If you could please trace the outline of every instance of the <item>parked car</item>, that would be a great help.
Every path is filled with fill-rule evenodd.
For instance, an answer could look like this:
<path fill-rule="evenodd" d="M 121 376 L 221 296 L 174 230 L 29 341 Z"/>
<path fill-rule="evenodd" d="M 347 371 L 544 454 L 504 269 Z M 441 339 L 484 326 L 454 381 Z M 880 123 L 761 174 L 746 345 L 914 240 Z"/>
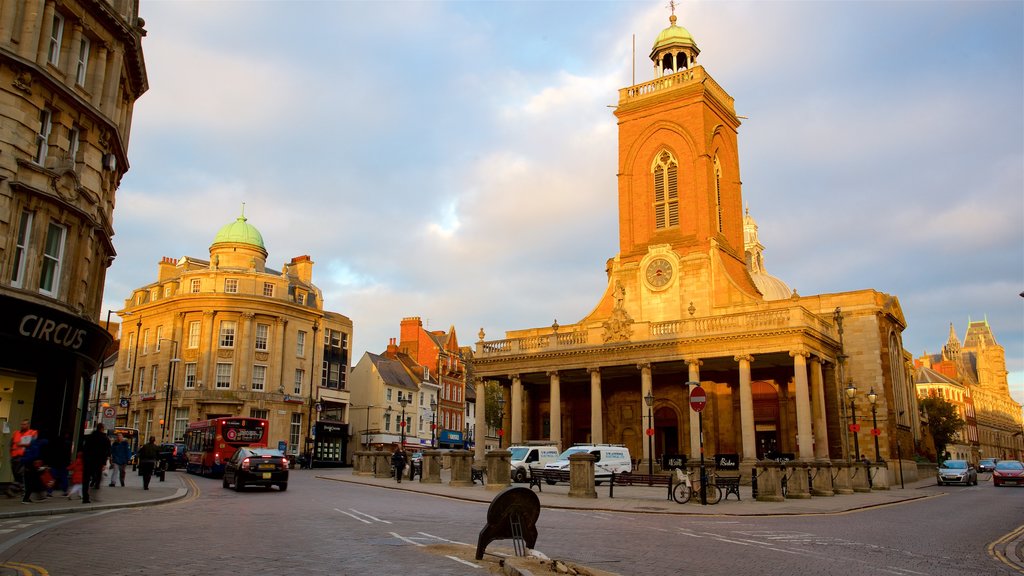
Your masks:
<path fill-rule="evenodd" d="M 977 470 L 980 472 L 992 472 L 999 459 L 992 458 L 988 458 L 980 460 Z"/>
<path fill-rule="evenodd" d="M 556 461 L 545 464 L 544 469 L 569 470 L 570 465 L 569 458 L 574 453 L 589 453 L 595 457 L 594 469 L 595 479 L 595 484 L 600 485 L 602 481 L 610 480 L 612 473 L 620 474 L 632 472 L 632 463 L 628 448 L 622 445 L 612 444 L 600 444 L 596 445 L 580 445 L 569 448 L 559 455 Z M 555 483 L 549 480 L 549 484 Z"/>
<path fill-rule="evenodd" d="M 997 462 L 992 474 L 993 485 L 997 487 L 1005 485 L 1024 485 L 1024 463 L 1016 460 L 1002 460 Z"/>
<path fill-rule="evenodd" d="M 947 460 L 937 467 L 937 484 L 941 486 L 949 484 L 977 485 L 977 470 L 965 460 Z"/>
<path fill-rule="evenodd" d="M 529 467 L 541 468 L 556 460 L 559 455 L 558 448 L 554 445 L 522 445 L 508 447 L 511 454 L 511 476 L 514 482 L 526 482 L 530 476 Z"/>
<path fill-rule="evenodd" d="M 166 470 L 174 471 L 179 468 L 185 468 L 187 464 L 187 456 L 185 450 L 185 445 L 181 443 L 165 443 L 160 445 L 160 451 L 159 456 L 164 465 Z"/>
<path fill-rule="evenodd" d="M 288 485 L 289 463 L 287 456 L 282 452 L 276 449 L 251 447 L 244 447 L 238 449 L 226 463 L 222 483 L 224 489 L 234 485 L 235 490 L 240 491 L 246 486 L 259 485 L 267 487 L 277 485 L 280 491 L 285 491 Z"/>

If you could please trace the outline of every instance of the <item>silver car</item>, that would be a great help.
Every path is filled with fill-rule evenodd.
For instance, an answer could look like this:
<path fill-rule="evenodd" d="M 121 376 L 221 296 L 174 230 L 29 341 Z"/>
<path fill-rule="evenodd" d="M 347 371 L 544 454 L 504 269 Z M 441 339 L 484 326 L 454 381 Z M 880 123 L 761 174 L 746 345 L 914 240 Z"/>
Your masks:
<path fill-rule="evenodd" d="M 978 485 L 977 472 L 966 460 L 947 460 L 937 467 L 937 485 L 942 486 L 948 484 Z"/>

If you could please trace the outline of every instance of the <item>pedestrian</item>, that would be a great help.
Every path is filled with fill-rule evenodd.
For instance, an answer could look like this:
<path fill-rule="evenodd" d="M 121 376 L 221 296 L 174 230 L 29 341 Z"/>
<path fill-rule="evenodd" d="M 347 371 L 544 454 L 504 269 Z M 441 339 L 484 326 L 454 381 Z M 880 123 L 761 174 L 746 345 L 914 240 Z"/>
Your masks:
<path fill-rule="evenodd" d="M 105 424 L 97 423 L 94 431 L 87 436 L 84 441 L 84 460 L 82 490 L 82 503 L 86 504 L 91 502 L 89 490 L 92 486 L 98 493 L 101 482 L 103 469 L 110 456 L 110 440 L 106 433 Z"/>
<path fill-rule="evenodd" d="M 404 451 L 400 448 L 395 450 L 391 460 L 392 465 L 395 471 L 395 475 L 398 483 L 401 483 L 403 473 L 406 463 L 406 457 Z"/>
<path fill-rule="evenodd" d="M 119 479 L 121 488 L 125 486 L 126 465 L 128 464 L 131 457 L 131 449 L 128 441 L 124 438 L 123 434 L 117 433 L 115 441 L 111 444 L 110 461 L 110 479 L 109 486 L 114 488 L 116 479 Z"/>
<path fill-rule="evenodd" d="M 22 458 L 26 449 L 39 434 L 36 430 L 31 429 L 29 420 L 25 419 L 21 421 L 19 430 L 15 431 L 11 438 L 10 459 L 11 467 L 14 480 L 8 490 L 7 495 L 12 496 L 23 488 L 21 482 L 24 476 L 22 462 Z"/>
<path fill-rule="evenodd" d="M 70 500 L 76 495 L 82 498 L 83 490 L 83 474 L 85 465 L 84 460 L 84 451 L 79 451 L 74 462 L 69 466 L 68 471 L 70 479 L 71 487 L 66 497 Z"/>
<path fill-rule="evenodd" d="M 155 436 L 150 436 L 148 442 L 138 450 L 139 470 L 143 477 L 143 485 L 145 490 L 149 490 L 149 486 L 159 455 L 159 449 L 155 443 Z"/>
<path fill-rule="evenodd" d="M 44 465 L 42 458 L 43 449 L 46 442 L 37 434 L 29 445 L 22 451 L 21 465 L 23 481 L 23 495 L 22 502 L 26 504 L 37 501 L 45 500 L 44 487 L 40 479 L 40 474 Z M 32 500 L 32 493 L 38 493 L 38 499 Z"/>
<path fill-rule="evenodd" d="M 45 448 L 43 460 L 49 468 L 53 478 L 54 486 L 47 492 L 52 496 L 52 490 L 59 488 L 65 497 L 68 492 L 68 484 L 67 469 L 70 462 L 70 442 L 68 433 L 54 439 L 49 441 Z"/>

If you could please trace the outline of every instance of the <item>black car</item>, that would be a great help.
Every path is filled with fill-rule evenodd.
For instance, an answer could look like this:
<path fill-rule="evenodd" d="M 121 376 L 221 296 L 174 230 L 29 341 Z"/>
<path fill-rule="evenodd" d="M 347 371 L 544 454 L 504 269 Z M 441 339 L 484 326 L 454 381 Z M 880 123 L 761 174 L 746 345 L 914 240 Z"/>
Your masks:
<path fill-rule="evenodd" d="M 976 471 L 981 472 L 992 472 L 999 460 L 993 458 L 981 459 Z"/>
<path fill-rule="evenodd" d="M 285 491 L 288 485 L 289 461 L 286 455 L 277 449 L 265 448 L 245 447 L 239 448 L 231 458 L 226 462 L 222 483 L 224 489 L 234 485 L 235 490 L 240 491 L 246 486 L 259 485 L 267 487 L 277 485 L 280 491 Z"/>
<path fill-rule="evenodd" d="M 185 450 L 185 445 L 180 443 L 165 443 L 160 445 L 159 450 L 159 457 L 161 462 L 166 470 L 174 471 L 179 468 L 185 468 L 187 464 L 187 456 Z"/>

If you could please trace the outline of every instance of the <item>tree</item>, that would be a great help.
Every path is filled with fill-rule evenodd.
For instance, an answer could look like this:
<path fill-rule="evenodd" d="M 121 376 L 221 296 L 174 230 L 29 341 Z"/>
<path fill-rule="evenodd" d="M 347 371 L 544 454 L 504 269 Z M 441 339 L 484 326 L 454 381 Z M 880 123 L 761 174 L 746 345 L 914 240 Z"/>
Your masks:
<path fill-rule="evenodd" d="M 484 386 L 485 392 L 485 419 L 486 423 L 489 428 L 501 428 L 502 422 L 502 416 L 500 413 L 498 400 L 502 395 L 502 387 L 495 381 L 487 381 Z"/>
<path fill-rule="evenodd" d="M 942 398 L 934 397 L 928 397 L 920 400 L 919 405 L 927 415 L 927 422 L 929 431 L 934 441 L 937 454 L 937 461 L 942 462 L 946 450 L 946 446 L 956 441 L 958 435 L 966 425 L 965 421 L 960 417 L 956 406 Z"/>

